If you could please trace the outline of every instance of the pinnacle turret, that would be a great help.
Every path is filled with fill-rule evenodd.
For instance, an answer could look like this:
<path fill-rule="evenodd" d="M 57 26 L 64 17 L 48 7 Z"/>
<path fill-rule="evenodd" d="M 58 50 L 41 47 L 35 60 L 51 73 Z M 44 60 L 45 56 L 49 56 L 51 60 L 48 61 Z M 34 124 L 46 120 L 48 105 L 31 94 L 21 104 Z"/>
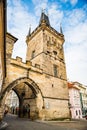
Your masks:
<path fill-rule="evenodd" d="M 60 25 L 60 33 L 63 34 L 63 32 L 61 24 Z"/>
<path fill-rule="evenodd" d="M 28 36 L 30 36 L 31 32 L 31 25 L 29 28 Z"/>

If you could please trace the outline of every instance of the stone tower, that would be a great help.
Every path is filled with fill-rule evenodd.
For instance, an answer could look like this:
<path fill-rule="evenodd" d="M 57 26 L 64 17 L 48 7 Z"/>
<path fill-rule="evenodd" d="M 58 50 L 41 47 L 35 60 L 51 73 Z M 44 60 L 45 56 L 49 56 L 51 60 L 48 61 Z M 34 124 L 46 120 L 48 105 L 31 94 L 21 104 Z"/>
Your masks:
<path fill-rule="evenodd" d="M 64 36 L 62 33 L 62 28 L 60 29 L 60 33 L 55 30 L 55 29 L 51 27 L 49 19 L 47 15 L 43 12 L 42 12 L 39 24 L 37 28 L 31 33 L 31 29 L 30 27 L 29 32 L 26 39 L 27 46 L 27 50 L 26 61 L 30 61 L 32 64 L 32 66 L 41 70 L 42 70 L 42 73 L 38 75 L 34 70 L 32 73 L 30 72 L 29 76 L 37 83 L 43 95 L 44 105 L 42 108 L 42 109 L 39 114 L 40 117 L 43 118 L 47 119 L 64 118 L 69 118 L 68 95 L 67 79 L 66 74 L 66 70 L 64 58 L 63 46 L 64 40 Z"/>
<path fill-rule="evenodd" d="M 12 90 L 16 93 L 19 99 L 19 107 L 20 117 L 24 116 L 23 113 L 23 106 L 30 106 L 30 111 L 29 115 L 26 113 L 25 117 L 28 117 L 32 119 L 37 119 L 37 118 L 45 120 L 58 119 L 65 119 L 71 117 L 68 115 L 70 115 L 68 103 L 69 99 L 68 94 L 68 88 L 67 83 L 66 70 L 64 58 L 63 46 L 64 40 L 64 36 L 62 30 L 62 28 L 60 28 L 60 33 L 51 27 L 49 19 L 47 15 L 43 12 L 42 12 L 39 24 L 37 28 L 31 33 L 31 28 L 29 28 L 29 32 L 26 39 L 27 46 L 26 63 L 22 62 L 22 58 L 18 57 L 15 58 L 17 59 L 12 59 L 11 56 L 13 48 L 14 43 L 18 40 L 16 38 L 7 32 L 6 43 L 6 77 L 3 84 L 2 88 L 2 92 L 0 95 L 1 106 L 3 107 L 5 103 L 5 99 L 6 99 L 8 93 Z"/>

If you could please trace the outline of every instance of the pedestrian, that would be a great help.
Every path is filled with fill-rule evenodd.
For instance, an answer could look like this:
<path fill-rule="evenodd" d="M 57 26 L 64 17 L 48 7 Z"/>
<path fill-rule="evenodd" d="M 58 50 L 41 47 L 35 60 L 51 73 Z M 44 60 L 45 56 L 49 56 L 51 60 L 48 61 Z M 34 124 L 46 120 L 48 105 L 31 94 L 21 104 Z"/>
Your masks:
<path fill-rule="evenodd" d="M 27 113 L 29 119 L 30 117 L 30 106 L 31 105 L 27 104 Z"/>
<path fill-rule="evenodd" d="M 26 108 L 24 104 L 23 107 L 23 118 L 26 114 Z"/>

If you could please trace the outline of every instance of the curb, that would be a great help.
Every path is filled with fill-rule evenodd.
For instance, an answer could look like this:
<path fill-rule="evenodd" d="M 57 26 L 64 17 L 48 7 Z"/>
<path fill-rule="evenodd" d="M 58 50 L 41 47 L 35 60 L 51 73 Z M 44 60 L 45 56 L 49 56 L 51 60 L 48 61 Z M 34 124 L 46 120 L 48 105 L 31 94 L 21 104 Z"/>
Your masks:
<path fill-rule="evenodd" d="M 67 121 L 69 120 L 59 121 L 48 121 L 40 120 L 36 120 L 34 121 L 41 123 L 39 122 L 44 123 L 50 123 L 48 124 L 53 123 L 72 123 L 80 121 L 87 121 L 85 120 L 73 120 Z"/>

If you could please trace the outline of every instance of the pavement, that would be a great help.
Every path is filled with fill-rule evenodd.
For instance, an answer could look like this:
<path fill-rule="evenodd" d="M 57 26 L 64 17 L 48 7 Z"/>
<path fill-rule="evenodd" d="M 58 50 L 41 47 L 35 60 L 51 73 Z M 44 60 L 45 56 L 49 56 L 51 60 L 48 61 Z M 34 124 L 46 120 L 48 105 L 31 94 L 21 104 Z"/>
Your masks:
<path fill-rule="evenodd" d="M 74 123 L 78 121 L 87 121 L 86 119 L 76 119 L 66 120 L 60 121 L 62 120 L 49 120 L 51 121 L 47 120 L 48 121 L 44 120 L 37 120 L 39 119 L 35 120 L 36 122 L 49 123 L 62 123 L 60 122 L 65 123 Z"/>
<path fill-rule="evenodd" d="M 69 120 L 61 121 L 41 121 L 37 120 L 38 123 L 42 122 L 42 123 L 56 126 L 58 127 L 58 130 L 63 130 L 62 128 L 64 128 L 64 130 L 83 130 L 87 130 L 87 120 L 83 119 L 77 119 L 79 120 L 75 120 L 67 121 Z M 60 129 L 59 128 L 60 126 Z"/>
<path fill-rule="evenodd" d="M 8 128 L 7 126 L 6 130 L 17 130 L 15 129 L 20 130 L 87 130 L 87 120 L 83 119 L 75 120 L 68 121 L 70 120 L 60 121 L 49 121 L 37 120 L 33 121 L 29 119 L 22 118 L 18 118 L 16 115 L 8 114 L 7 114 L 3 121 L 8 123 Z M 0 130 L 4 130 L 2 129 L 0 129 Z"/>
<path fill-rule="evenodd" d="M 7 122 L 1 121 L 0 124 L 0 130 L 2 130 L 6 129 L 8 125 Z"/>

